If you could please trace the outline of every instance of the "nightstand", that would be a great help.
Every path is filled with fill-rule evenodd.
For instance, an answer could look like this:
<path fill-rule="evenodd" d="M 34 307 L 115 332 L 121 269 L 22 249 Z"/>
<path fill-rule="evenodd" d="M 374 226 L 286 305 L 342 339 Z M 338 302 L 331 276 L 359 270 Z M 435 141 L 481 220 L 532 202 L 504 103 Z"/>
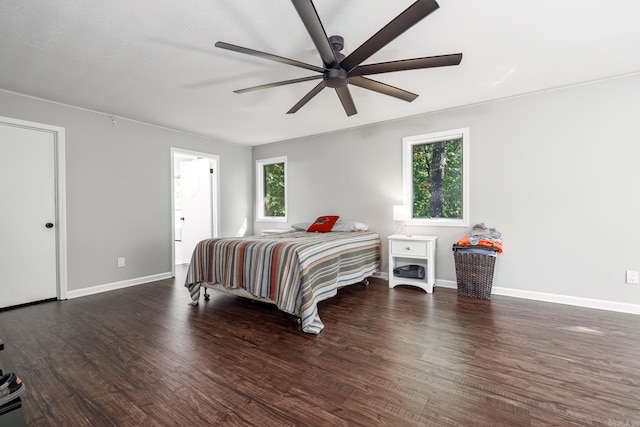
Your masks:
<path fill-rule="evenodd" d="M 409 285 L 419 287 L 428 293 L 432 293 L 435 282 L 435 253 L 437 236 L 428 236 L 414 235 L 410 236 L 402 235 L 393 235 L 388 236 L 389 256 L 389 287 L 392 288 L 398 285 Z M 394 276 L 393 272 L 394 268 L 410 264 L 419 265 L 425 268 L 425 278 L 421 279 L 405 278 Z"/>

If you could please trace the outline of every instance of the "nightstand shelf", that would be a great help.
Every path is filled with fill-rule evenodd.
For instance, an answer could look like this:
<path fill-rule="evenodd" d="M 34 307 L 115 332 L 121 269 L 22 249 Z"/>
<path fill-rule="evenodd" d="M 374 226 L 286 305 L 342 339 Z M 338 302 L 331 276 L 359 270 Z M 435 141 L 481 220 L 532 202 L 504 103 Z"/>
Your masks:
<path fill-rule="evenodd" d="M 437 236 L 425 236 L 415 235 L 411 236 L 401 235 L 393 235 L 388 236 L 389 256 L 389 287 L 392 288 L 398 285 L 409 285 L 419 287 L 428 293 L 432 293 L 435 282 L 435 252 Z M 424 279 L 418 279 L 398 277 L 393 274 L 394 268 L 410 264 L 422 266 L 425 270 L 425 275 Z"/>

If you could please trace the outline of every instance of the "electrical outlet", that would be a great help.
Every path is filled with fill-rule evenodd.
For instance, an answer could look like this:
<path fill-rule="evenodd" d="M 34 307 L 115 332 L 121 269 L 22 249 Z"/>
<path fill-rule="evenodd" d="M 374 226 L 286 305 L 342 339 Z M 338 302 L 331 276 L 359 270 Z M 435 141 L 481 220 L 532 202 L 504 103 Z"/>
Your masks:
<path fill-rule="evenodd" d="M 123 257 L 119 257 L 117 260 L 117 266 L 120 267 L 124 267 L 125 265 L 125 258 Z"/>
<path fill-rule="evenodd" d="M 631 284 L 640 284 L 640 280 L 639 273 L 638 271 L 633 271 L 627 270 L 626 273 L 626 283 Z"/>

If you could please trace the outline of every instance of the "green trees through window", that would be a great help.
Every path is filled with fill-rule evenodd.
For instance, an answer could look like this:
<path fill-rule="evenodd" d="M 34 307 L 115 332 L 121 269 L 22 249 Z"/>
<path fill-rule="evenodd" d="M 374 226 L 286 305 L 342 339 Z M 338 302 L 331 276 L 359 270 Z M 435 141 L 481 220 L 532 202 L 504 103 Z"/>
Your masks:
<path fill-rule="evenodd" d="M 467 128 L 414 136 L 403 138 L 403 203 L 412 207 L 412 225 L 468 226 L 469 216 L 469 161 L 469 134 Z"/>
<path fill-rule="evenodd" d="M 258 221 L 266 221 L 285 222 L 287 219 L 287 156 L 256 160 L 256 217 Z"/>
<path fill-rule="evenodd" d="M 452 140 L 413 145 L 413 218 L 449 218 L 462 219 L 462 213 L 462 138 Z"/>
<path fill-rule="evenodd" d="M 285 217 L 285 162 L 264 165 L 264 217 Z"/>

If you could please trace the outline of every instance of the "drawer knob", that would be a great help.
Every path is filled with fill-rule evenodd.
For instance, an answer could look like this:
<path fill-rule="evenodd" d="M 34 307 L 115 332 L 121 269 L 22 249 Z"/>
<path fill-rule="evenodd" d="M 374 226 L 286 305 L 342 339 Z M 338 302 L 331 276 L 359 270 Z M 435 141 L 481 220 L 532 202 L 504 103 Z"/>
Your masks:
<path fill-rule="evenodd" d="M 409 247 L 404 248 L 408 251 L 410 251 L 411 248 Z"/>

